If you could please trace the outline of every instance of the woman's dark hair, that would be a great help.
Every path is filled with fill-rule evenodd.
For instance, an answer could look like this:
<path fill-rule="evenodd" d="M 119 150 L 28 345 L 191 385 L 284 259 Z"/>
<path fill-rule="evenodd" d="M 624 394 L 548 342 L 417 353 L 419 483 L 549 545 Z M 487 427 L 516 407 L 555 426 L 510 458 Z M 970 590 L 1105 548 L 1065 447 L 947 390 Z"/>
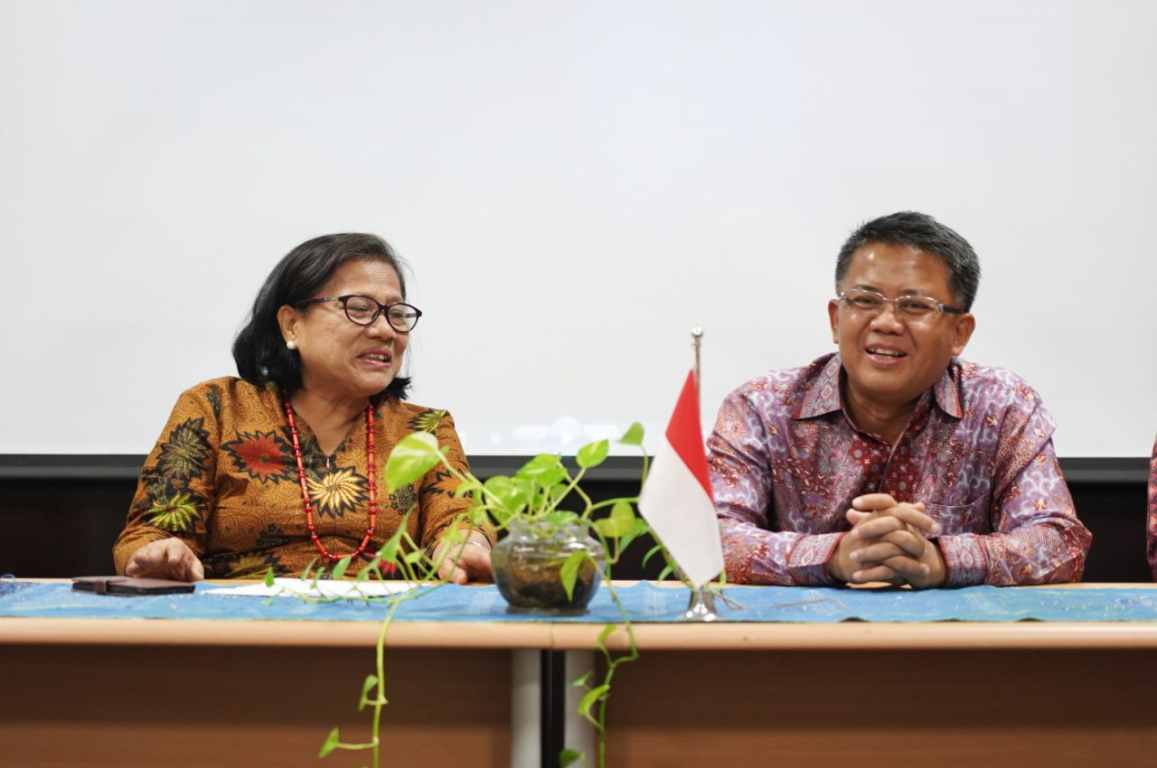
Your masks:
<path fill-rule="evenodd" d="M 316 296 L 340 267 L 350 261 L 382 261 L 390 265 L 397 275 L 403 299 L 406 295 L 403 261 L 383 239 L 372 234 L 347 233 L 317 237 L 297 246 L 280 261 L 267 278 L 258 293 L 247 321 L 236 337 L 232 349 L 239 376 L 260 387 L 273 380 L 291 392 L 301 387 L 301 366 L 298 354 L 287 349 L 277 318 L 281 306 L 295 307 Z M 411 383 L 410 377 L 396 376 L 379 397 L 404 399 Z"/>
<path fill-rule="evenodd" d="M 875 243 L 909 246 L 939 257 L 946 267 L 948 286 L 954 297 L 964 310 L 970 311 L 977 293 L 981 274 L 977 255 L 969 243 L 955 231 L 923 213 L 904 211 L 881 217 L 863 224 L 848 237 L 837 258 L 836 275 L 836 288 L 837 292 L 856 250 L 864 245 Z"/>

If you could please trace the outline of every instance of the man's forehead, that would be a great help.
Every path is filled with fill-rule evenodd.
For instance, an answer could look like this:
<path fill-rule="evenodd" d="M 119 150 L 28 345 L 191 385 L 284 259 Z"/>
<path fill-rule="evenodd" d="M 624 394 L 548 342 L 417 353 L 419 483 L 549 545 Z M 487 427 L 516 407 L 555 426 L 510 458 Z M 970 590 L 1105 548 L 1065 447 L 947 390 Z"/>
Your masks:
<path fill-rule="evenodd" d="M 907 293 L 931 291 L 948 288 L 947 271 L 941 258 L 911 245 L 883 243 L 868 243 L 857 248 L 853 255 L 843 281 L 845 288 L 862 288 L 876 290 L 889 289 L 893 291 Z"/>

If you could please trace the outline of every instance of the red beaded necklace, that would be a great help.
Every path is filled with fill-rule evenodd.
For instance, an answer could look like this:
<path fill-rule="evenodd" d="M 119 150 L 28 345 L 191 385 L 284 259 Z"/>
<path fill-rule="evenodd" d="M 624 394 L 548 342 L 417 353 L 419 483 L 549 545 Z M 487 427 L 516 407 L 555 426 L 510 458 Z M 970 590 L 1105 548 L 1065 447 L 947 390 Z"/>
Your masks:
<path fill-rule="evenodd" d="M 318 537 L 313 519 L 313 506 L 306 480 L 295 417 L 295 413 L 289 398 L 283 390 L 283 404 L 291 435 L 298 476 L 304 504 L 308 531 L 312 540 L 324 559 L 332 563 L 341 560 L 343 556 L 331 554 L 322 543 Z M 377 513 L 376 494 L 376 473 L 374 443 L 374 422 L 373 403 L 368 403 L 366 409 L 369 524 L 362 542 L 350 556 L 357 557 L 364 553 L 374 533 Z"/>

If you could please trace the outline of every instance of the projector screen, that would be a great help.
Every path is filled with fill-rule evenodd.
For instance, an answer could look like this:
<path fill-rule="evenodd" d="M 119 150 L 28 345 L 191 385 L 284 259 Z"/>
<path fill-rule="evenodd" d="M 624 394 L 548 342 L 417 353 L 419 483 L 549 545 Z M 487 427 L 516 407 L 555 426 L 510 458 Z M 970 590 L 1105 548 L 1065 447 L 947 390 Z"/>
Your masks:
<path fill-rule="evenodd" d="M 1058 423 L 1056 446 L 1060 456 L 1147 456 L 1157 427 L 1157 352 L 1151 224 L 1157 209 L 1157 55 L 1157 4 L 1119 0 L 691 2 L 317 2 L 0 0 L 0 230 L 4 234 L 2 453 L 144 453 L 152 447 L 178 394 L 201 380 L 236 373 L 229 348 L 262 280 L 288 250 L 317 234 L 362 230 L 383 235 L 412 265 L 409 299 L 426 313 L 409 346 L 414 403 L 451 410 L 470 455 L 564 452 L 642 420 L 652 437 L 663 429 L 693 358 L 689 329 L 703 326 L 703 429 L 727 392 L 769 369 L 799 366 L 833 349 L 826 316 L 836 252 L 849 231 L 866 219 L 905 208 L 930 213 L 971 240 L 984 270 L 967 360 L 1014 369 L 1038 390 Z"/>

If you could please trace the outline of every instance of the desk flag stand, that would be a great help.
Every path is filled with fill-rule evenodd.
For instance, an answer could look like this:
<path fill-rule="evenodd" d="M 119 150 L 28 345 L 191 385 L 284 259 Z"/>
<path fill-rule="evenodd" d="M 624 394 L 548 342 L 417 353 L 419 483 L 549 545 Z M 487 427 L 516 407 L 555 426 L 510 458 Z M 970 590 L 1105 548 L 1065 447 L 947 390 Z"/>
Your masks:
<path fill-rule="evenodd" d="M 679 620 L 691 622 L 714 622 L 720 619 L 715 610 L 714 599 L 714 594 L 708 590 L 707 585 L 701 585 L 692 588 L 688 606 L 684 613 L 680 615 Z M 696 389 L 696 402 L 701 391 L 701 346 L 703 331 L 699 325 L 691 329 L 695 359 L 694 369 Z"/>

